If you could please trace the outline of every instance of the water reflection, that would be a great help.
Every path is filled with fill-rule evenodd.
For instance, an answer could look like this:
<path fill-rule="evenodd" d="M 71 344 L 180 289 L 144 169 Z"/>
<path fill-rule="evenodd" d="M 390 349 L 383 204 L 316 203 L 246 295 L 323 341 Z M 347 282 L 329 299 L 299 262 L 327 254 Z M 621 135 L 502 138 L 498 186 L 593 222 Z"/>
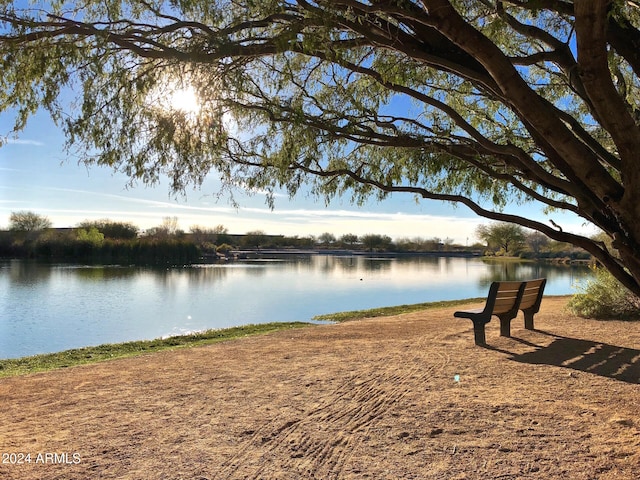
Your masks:
<path fill-rule="evenodd" d="M 499 262 L 488 260 L 482 260 L 487 268 L 487 273 L 480 278 L 480 285 L 487 287 L 494 281 L 520 281 L 537 278 L 547 278 L 547 283 L 553 284 L 555 280 L 559 280 L 563 281 L 568 278 L 571 285 L 578 279 L 591 273 L 587 267 L 579 265 L 560 265 L 532 262 Z"/>
<path fill-rule="evenodd" d="M 80 279 L 87 281 L 103 282 L 108 281 L 114 281 L 129 278 L 136 274 L 134 269 L 128 267 L 112 266 L 80 266 L 78 267 L 60 267 L 61 272 L 68 274 L 76 275 Z"/>
<path fill-rule="evenodd" d="M 402 304 L 485 296 L 491 281 L 544 277 L 548 279 L 546 294 L 571 294 L 576 279 L 591 272 L 586 268 L 528 263 L 508 263 L 484 262 L 480 259 L 424 257 L 377 258 L 363 256 L 313 256 L 296 258 L 263 259 L 172 268 L 66 265 L 19 261 L 0 261 L 0 357 L 14 357 L 104 343 L 157 337 L 210 328 L 222 328 L 241 324 L 280 321 L 308 320 L 318 314 Z"/>
<path fill-rule="evenodd" d="M 11 260 L 7 262 L 0 263 L 0 275 L 4 276 L 8 274 L 11 282 L 17 284 L 23 284 L 27 285 L 46 280 L 51 274 L 51 269 L 36 262 L 29 261 Z"/>

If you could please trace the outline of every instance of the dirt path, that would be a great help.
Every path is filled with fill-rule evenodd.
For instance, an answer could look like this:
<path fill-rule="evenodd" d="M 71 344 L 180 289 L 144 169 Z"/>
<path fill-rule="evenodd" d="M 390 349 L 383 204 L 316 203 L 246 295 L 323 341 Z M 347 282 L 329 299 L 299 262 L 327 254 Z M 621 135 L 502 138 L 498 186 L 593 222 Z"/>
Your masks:
<path fill-rule="evenodd" d="M 522 329 L 522 317 L 513 321 L 512 338 L 499 338 L 496 320 L 487 328 L 488 349 L 474 346 L 470 322 L 453 318 L 451 308 L 291 331 L 42 374 L 0 380 L 0 478 L 7 479 L 384 479 L 639 479 L 640 471 L 640 323 L 584 321 L 564 312 L 565 298 L 545 298 L 533 332 Z"/>

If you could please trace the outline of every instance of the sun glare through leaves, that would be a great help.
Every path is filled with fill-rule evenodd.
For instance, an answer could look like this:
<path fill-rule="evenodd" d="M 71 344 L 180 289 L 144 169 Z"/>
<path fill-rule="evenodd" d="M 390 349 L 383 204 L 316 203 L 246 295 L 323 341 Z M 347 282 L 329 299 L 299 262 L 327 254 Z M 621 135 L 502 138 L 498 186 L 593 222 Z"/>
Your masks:
<path fill-rule="evenodd" d="M 169 107 L 174 110 L 180 111 L 184 113 L 191 113 L 195 114 L 199 112 L 200 108 L 200 102 L 196 93 L 193 87 L 175 89 L 168 99 Z"/>
<path fill-rule="evenodd" d="M 173 112 L 191 116 L 195 116 L 199 114 L 201 109 L 201 102 L 194 87 L 183 82 L 169 82 L 156 86 L 149 94 L 146 102 L 150 108 L 160 109 L 165 112 Z"/>

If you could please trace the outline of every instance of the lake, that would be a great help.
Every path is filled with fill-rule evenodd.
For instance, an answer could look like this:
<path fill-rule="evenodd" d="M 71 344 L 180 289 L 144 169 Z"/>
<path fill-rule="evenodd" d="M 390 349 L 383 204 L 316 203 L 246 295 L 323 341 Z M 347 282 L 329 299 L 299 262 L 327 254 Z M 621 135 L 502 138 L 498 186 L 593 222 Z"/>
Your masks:
<path fill-rule="evenodd" d="M 250 260 L 167 268 L 124 266 L 93 266 L 43 263 L 18 260 L 0 261 L 0 358 L 13 358 L 86 346 L 183 334 L 199 330 L 273 321 L 306 321 L 319 314 L 405 304 L 486 296 L 489 284 L 496 280 L 515 280 L 547 277 L 546 294 L 554 295 L 575 293 L 575 283 L 589 274 L 588 268 L 580 266 L 563 266 L 532 263 L 486 262 L 479 258 L 413 256 L 394 258 L 373 258 L 361 255 L 347 256 L 314 255 Z"/>

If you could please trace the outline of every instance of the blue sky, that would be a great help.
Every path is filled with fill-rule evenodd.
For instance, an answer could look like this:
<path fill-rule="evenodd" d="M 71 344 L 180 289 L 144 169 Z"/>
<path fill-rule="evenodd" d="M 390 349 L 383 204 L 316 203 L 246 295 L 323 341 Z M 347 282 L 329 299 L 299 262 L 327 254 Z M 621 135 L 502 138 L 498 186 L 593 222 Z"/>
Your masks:
<path fill-rule="evenodd" d="M 386 234 L 395 239 L 403 237 L 449 238 L 460 244 L 475 243 L 474 232 L 478 224 L 489 222 L 476 216 L 464 206 L 454 207 L 440 202 L 424 201 L 417 203 L 411 195 L 396 195 L 382 202 L 372 202 L 361 207 L 351 205 L 347 199 L 336 199 L 328 206 L 314 198 L 299 196 L 292 200 L 284 195 L 277 197 L 275 210 L 270 210 L 263 195 L 239 195 L 239 209 L 232 206 L 226 198 L 216 198 L 219 186 L 214 174 L 210 176 L 200 189 L 188 191 L 184 197 L 171 197 L 166 180 L 153 188 L 142 185 L 127 187 L 128 177 L 106 168 L 84 166 L 67 157 L 63 149 L 64 139 L 61 132 L 45 114 L 37 114 L 17 139 L 9 138 L 0 151 L 0 229 L 8 227 L 10 212 L 28 210 L 48 217 L 55 227 L 72 227 L 85 220 L 107 219 L 132 222 L 143 230 L 161 224 L 164 217 L 177 217 L 180 228 L 186 231 L 192 226 L 213 227 L 222 223 L 232 233 L 244 233 L 254 230 L 262 230 L 269 234 L 308 236 L 329 232 L 337 236 L 349 233 L 360 235 L 369 233 Z M 596 233 L 574 220 L 555 214 L 551 217 L 568 231 Z M 0 135 L 5 136 L 11 131 L 12 119 L 11 114 L 3 113 L 0 117 Z M 543 214 L 528 206 L 531 216 L 544 220 Z"/>

